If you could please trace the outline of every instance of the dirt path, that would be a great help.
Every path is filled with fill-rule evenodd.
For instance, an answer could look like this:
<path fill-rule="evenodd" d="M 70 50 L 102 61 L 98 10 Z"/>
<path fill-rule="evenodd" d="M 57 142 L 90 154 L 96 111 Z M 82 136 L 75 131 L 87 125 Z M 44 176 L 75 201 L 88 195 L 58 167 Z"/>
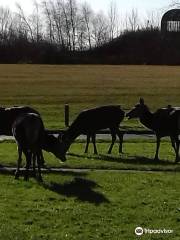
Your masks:
<path fill-rule="evenodd" d="M 129 134 L 124 134 L 124 140 L 133 139 L 135 139 L 139 138 L 137 139 L 150 138 L 150 139 L 154 138 L 154 135 L 148 134 L 143 135 Z M 104 140 L 111 140 L 111 135 L 109 134 L 97 134 L 97 139 Z M 14 137 L 10 136 L 0 135 L 0 141 L 10 140 L 14 140 L 15 141 Z M 86 136 L 85 135 L 81 135 L 81 136 L 76 139 L 78 140 L 86 140 Z M 56 134 L 55 135 L 56 137 Z"/>
<path fill-rule="evenodd" d="M 78 169 L 74 168 L 43 168 L 41 169 L 42 173 L 60 173 L 81 174 L 86 174 L 92 172 L 102 172 L 117 173 L 115 172 L 124 173 L 150 173 L 167 172 L 176 172 L 178 171 L 172 170 L 159 170 L 161 169 L 153 170 L 148 170 L 124 169 L 99 169 L 81 168 L 83 169 L 77 168 Z M 17 168 L 13 167 L 0 166 L 0 173 L 3 174 L 7 174 L 14 175 L 16 169 Z M 25 168 L 20 168 L 20 172 L 24 172 L 25 170 Z M 29 170 L 32 171 L 32 169 Z"/>

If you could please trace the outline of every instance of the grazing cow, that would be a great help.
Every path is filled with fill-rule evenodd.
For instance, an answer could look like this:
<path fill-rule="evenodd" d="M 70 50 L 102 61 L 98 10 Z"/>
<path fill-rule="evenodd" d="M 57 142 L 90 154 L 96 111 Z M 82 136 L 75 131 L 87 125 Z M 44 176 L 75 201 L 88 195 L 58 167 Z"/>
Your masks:
<path fill-rule="evenodd" d="M 26 106 L 15 106 L 17 107 L 5 108 L 0 107 L 0 135 L 3 135 L 12 136 L 12 125 L 18 116 L 25 113 L 35 113 L 39 115 L 40 115 L 36 110 L 30 107 Z"/>
<path fill-rule="evenodd" d="M 4 135 L 11 136 L 13 135 L 12 130 L 12 126 L 16 119 L 23 114 L 30 113 L 34 113 L 40 116 L 39 112 L 32 108 L 27 106 L 17 106 L 9 108 L 4 108 L 0 107 L 0 135 Z M 59 143 L 58 139 L 51 135 L 50 135 L 45 131 L 42 148 L 46 151 L 49 152 L 53 153 L 54 155 L 63 161 L 65 160 L 65 157 L 63 153 L 62 152 L 62 144 Z M 44 159 L 42 153 L 41 156 L 41 165 L 44 165 Z"/>
<path fill-rule="evenodd" d="M 20 177 L 19 176 L 19 170 L 22 159 L 22 152 L 25 154 L 26 158 L 26 169 L 25 180 L 28 180 L 28 173 L 31 162 L 32 159 L 33 161 L 33 165 L 34 175 L 35 173 L 35 166 L 37 162 L 37 164 L 39 176 L 38 177 L 39 180 L 42 181 L 41 172 L 41 167 L 40 165 L 43 158 L 42 149 L 43 148 L 47 151 L 54 153 L 55 155 L 63 161 L 65 161 L 65 155 L 63 151 L 62 152 L 62 147 L 58 139 L 51 135 L 47 134 L 47 133 L 44 128 L 44 126 L 42 120 L 38 114 L 32 113 L 25 113 L 17 117 L 13 124 L 12 128 L 12 132 L 16 140 L 18 147 L 18 154 L 19 152 L 17 168 L 15 175 L 16 178 Z"/>
<path fill-rule="evenodd" d="M 91 137 L 94 147 L 94 154 L 97 154 L 96 141 L 96 134 L 98 130 L 105 129 L 109 128 L 112 136 L 112 142 L 107 154 L 110 154 L 111 152 L 116 139 L 116 135 L 118 135 L 120 142 L 119 148 L 119 152 L 122 152 L 122 146 L 123 136 L 120 130 L 119 131 L 119 126 L 124 117 L 125 113 L 120 107 L 119 105 L 110 105 L 108 106 L 104 106 L 86 110 L 82 111 L 73 122 L 68 129 L 67 129 L 62 137 L 62 139 L 65 145 L 65 151 L 67 151 L 72 143 L 79 135 L 83 134 L 87 135 L 87 142 L 85 150 L 85 153 L 89 152 L 88 151 L 88 147 Z"/>
<path fill-rule="evenodd" d="M 12 126 L 14 122 L 17 118 L 19 116 L 22 114 L 27 113 L 35 113 L 39 115 L 41 115 L 36 110 L 30 107 L 26 106 L 13 106 L 15 107 L 3 108 L 5 107 L 0 107 L 0 135 L 5 135 L 10 136 L 14 135 L 12 133 Z M 43 158 L 41 159 L 42 163 L 40 164 L 44 165 L 44 160 Z"/>
<path fill-rule="evenodd" d="M 167 108 L 162 108 L 153 113 L 151 113 L 147 105 L 144 104 L 144 99 L 141 98 L 138 104 L 129 112 L 126 115 L 129 119 L 134 118 L 139 118 L 141 123 L 147 127 L 155 132 L 157 140 L 157 143 L 155 156 L 155 160 L 159 160 L 158 154 L 160 145 L 160 141 L 162 137 L 169 136 L 171 140 L 172 145 L 175 151 L 176 156 L 176 160 L 174 161 L 178 162 L 179 160 L 179 139 L 178 139 L 180 132 L 180 108 L 174 108 L 169 105 Z"/>
<path fill-rule="evenodd" d="M 34 175 L 35 173 L 35 165 L 37 161 L 38 172 L 39 174 L 38 178 L 40 182 L 41 180 L 42 182 L 40 162 L 42 155 L 42 145 L 43 141 L 44 129 L 43 123 L 39 115 L 34 113 L 24 113 L 26 114 L 22 114 L 18 117 L 16 119 L 13 124 L 12 128 L 12 132 L 16 140 L 18 147 L 19 156 L 18 160 L 17 169 L 15 175 L 17 179 L 19 175 L 19 169 L 21 161 L 21 156 L 22 152 L 25 154 L 26 158 L 26 170 L 24 178 L 26 180 L 28 180 L 29 176 L 29 169 L 31 162 L 32 159 L 33 161 L 33 165 Z"/>

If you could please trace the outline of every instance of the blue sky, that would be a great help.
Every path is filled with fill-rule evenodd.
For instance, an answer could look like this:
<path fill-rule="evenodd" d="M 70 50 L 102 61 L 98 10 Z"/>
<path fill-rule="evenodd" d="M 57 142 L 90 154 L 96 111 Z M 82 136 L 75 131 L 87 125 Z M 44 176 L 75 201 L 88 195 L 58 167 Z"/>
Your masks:
<path fill-rule="evenodd" d="M 134 8 L 138 9 L 138 12 L 143 14 L 148 11 L 159 9 L 167 9 L 168 5 L 173 1 L 171 0 L 113 0 L 116 2 L 117 8 L 119 12 L 124 13 L 128 12 L 130 9 Z M 32 4 L 33 0 L 0 0 L 0 6 L 8 6 L 12 9 L 15 10 L 15 3 L 17 2 L 21 4 L 23 8 L 26 12 L 30 12 L 32 9 Z M 86 2 L 88 2 L 95 11 L 103 10 L 103 11 L 107 12 L 107 10 L 110 4 L 111 0 L 86 0 Z M 77 0 L 80 2 L 84 2 L 84 0 Z M 36 0 L 39 2 L 41 2 L 41 0 Z"/>

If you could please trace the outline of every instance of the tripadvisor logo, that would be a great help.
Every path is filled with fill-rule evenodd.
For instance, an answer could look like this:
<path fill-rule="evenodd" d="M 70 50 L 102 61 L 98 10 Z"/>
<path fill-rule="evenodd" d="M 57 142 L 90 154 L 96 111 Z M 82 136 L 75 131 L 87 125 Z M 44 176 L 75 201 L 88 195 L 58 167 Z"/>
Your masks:
<path fill-rule="evenodd" d="M 135 234 L 138 236 L 144 235 L 142 234 L 144 233 L 143 228 L 139 227 L 138 227 L 135 229 Z"/>
<path fill-rule="evenodd" d="M 173 230 L 167 229 L 163 228 L 165 229 L 151 229 L 139 227 L 138 226 L 135 230 L 135 234 L 138 236 L 140 236 L 144 234 L 172 234 L 173 232 Z"/>

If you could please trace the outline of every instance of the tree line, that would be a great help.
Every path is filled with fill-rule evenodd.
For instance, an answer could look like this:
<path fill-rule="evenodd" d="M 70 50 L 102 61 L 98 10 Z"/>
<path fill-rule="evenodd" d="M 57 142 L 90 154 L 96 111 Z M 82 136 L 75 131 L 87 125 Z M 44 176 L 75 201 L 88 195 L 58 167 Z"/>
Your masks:
<path fill-rule="evenodd" d="M 32 14 L 26 15 L 20 4 L 17 4 L 17 9 L 14 13 L 9 8 L 0 7 L 0 62 L 3 63 L 77 63 L 102 63 L 103 61 L 107 63 L 128 63 L 128 55 L 132 63 L 131 55 L 136 52 L 137 56 L 133 55 L 134 63 L 137 63 L 137 59 L 141 50 L 138 51 L 137 47 L 142 48 L 140 39 L 138 39 L 134 36 L 142 37 L 153 36 L 153 43 L 161 41 L 160 32 L 160 22 L 161 16 L 156 12 L 149 12 L 144 19 L 140 18 L 137 9 L 132 9 L 122 17 L 119 15 L 115 1 L 111 2 L 107 13 L 93 11 L 90 5 L 86 2 L 78 2 L 78 0 L 42 0 L 41 3 L 35 1 L 32 3 L 34 8 Z M 113 54 L 114 46 L 118 47 Z M 154 36 L 159 36 L 155 40 Z M 148 35 L 147 32 L 152 32 Z"/>
<path fill-rule="evenodd" d="M 15 36 L 22 36 L 32 42 L 38 42 L 45 40 L 51 43 L 58 44 L 61 48 L 71 50 L 69 51 L 81 50 L 85 50 L 102 45 L 103 43 L 107 42 L 120 35 L 124 28 L 133 30 L 133 31 L 143 25 L 140 21 L 137 9 L 133 9 L 126 15 L 124 20 L 121 20 L 115 2 L 110 3 L 108 12 L 106 15 L 103 11 L 95 13 L 87 2 L 81 3 L 77 2 L 77 0 L 43 0 L 40 4 L 35 1 L 32 3 L 34 7 L 33 13 L 27 16 L 20 4 L 17 4 L 17 11 L 12 13 L 9 9 L 0 7 L 0 31 L 1 41 L 6 41 Z M 147 21 L 146 25 L 158 25 L 159 20 L 156 13 L 151 12 L 145 21 Z"/>

